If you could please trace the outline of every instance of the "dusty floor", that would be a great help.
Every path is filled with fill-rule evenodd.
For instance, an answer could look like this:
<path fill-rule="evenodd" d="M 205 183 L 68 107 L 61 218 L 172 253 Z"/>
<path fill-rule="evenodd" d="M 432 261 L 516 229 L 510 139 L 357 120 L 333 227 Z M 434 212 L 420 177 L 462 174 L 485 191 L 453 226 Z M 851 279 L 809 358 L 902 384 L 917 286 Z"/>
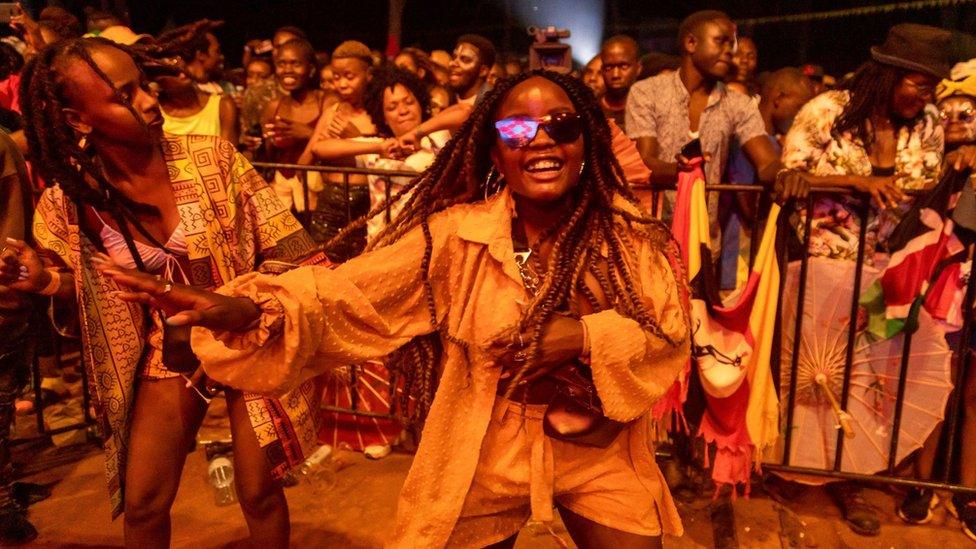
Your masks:
<path fill-rule="evenodd" d="M 870 489 L 866 496 L 884 515 L 882 535 L 874 539 L 855 536 L 839 519 L 839 513 L 820 490 L 811 490 L 785 508 L 755 489 L 752 499 L 739 499 L 731 504 L 735 525 L 727 532 L 721 547 L 766 548 L 794 547 L 925 548 L 976 547 L 959 529 L 959 524 L 940 507 L 934 520 L 929 525 L 908 527 L 893 514 L 898 495 Z M 339 452 L 335 485 L 323 491 L 304 484 L 287 489 L 292 521 L 292 538 L 294 547 L 379 547 L 391 530 L 397 493 L 412 459 L 409 454 L 397 453 L 375 462 L 350 452 Z M 53 483 L 53 497 L 31 507 L 30 516 L 40 533 L 34 547 L 117 547 L 122 543 L 122 521 L 112 522 L 104 483 L 102 455 L 94 445 L 80 445 L 45 450 L 39 455 L 18 451 L 22 471 L 44 468 L 25 477 L 34 482 Z M 213 493 L 205 478 L 207 463 L 202 448 L 189 456 L 177 502 L 173 510 L 173 547 L 245 547 L 246 527 L 236 506 L 215 507 Z M 665 539 L 666 548 L 716 547 L 716 533 L 710 515 L 716 507 L 709 498 L 680 506 L 686 529 L 685 537 Z M 521 535 L 517 547 L 554 548 L 558 545 L 545 530 L 529 526 Z M 223 433 L 220 407 L 216 405 L 201 434 L 201 438 L 220 437 Z M 555 531 L 568 539 L 561 525 Z"/>

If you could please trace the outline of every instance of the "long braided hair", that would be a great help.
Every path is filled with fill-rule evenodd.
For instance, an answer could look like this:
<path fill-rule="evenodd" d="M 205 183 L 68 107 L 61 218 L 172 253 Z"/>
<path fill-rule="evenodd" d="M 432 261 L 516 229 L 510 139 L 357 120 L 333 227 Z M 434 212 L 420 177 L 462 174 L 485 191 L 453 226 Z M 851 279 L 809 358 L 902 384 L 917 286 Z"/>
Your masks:
<path fill-rule="evenodd" d="M 850 100 L 836 120 L 832 132 L 837 135 L 849 130 L 854 138 L 862 141 L 866 146 L 870 146 L 874 139 L 869 127 L 870 118 L 880 109 L 887 111 L 894 91 L 906 71 L 870 60 L 859 68 L 844 89 L 850 92 Z M 896 124 L 900 121 L 893 120 Z"/>
<path fill-rule="evenodd" d="M 20 92 L 26 121 L 25 134 L 28 142 L 30 158 L 48 184 L 58 185 L 67 197 L 76 203 L 88 204 L 97 209 L 130 218 L 135 213 L 154 215 L 159 213 L 155 207 L 137 202 L 126 196 L 111 185 L 93 157 L 80 145 L 80 137 L 68 123 L 64 110 L 66 106 L 63 71 L 68 61 L 77 60 L 83 62 L 111 88 L 137 121 L 146 124 L 130 102 L 121 97 L 110 79 L 92 59 L 91 53 L 95 48 L 114 47 L 138 60 L 139 53 L 117 43 L 99 38 L 78 38 L 55 43 L 45 48 L 28 64 L 23 73 Z M 96 184 L 91 186 L 89 178 Z"/>
<path fill-rule="evenodd" d="M 496 140 L 494 125 L 497 108 L 515 86 L 532 77 L 544 77 L 564 89 L 582 119 L 585 165 L 565 218 L 548 232 L 554 242 L 542 280 L 525 313 L 514 330 L 531 333 L 526 349 L 527 363 L 509 385 L 514 388 L 540 354 L 539 343 L 544 326 L 554 313 L 575 298 L 584 298 L 595 311 L 612 307 L 673 346 L 682 345 L 659 326 L 656 312 L 647 309 L 638 292 L 637 276 L 626 256 L 630 246 L 619 224 L 628 224 L 663 252 L 673 253 L 676 245 L 667 226 L 646 214 L 625 182 L 623 172 L 612 150 L 610 128 L 591 91 L 575 78 L 547 71 L 536 71 L 500 80 L 483 99 L 463 125 L 439 153 L 430 168 L 390 199 L 391 203 L 408 196 L 401 211 L 368 246 L 368 250 L 392 244 L 417 227 L 422 229 L 427 244 L 421 265 L 431 323 L 447 341 L 468 350 L 466 342 L 458 340 L 439 322 L 428 272 L 433 252 L 429 218 L 434 214 L 458 204 L 478 202 L 499 192 L 505 181 L 492 181 L 490 151 Z M 412 420 L 422 420 L 436 389 L 435 371 L 441 350 L 438 334 L 413 340 L 391 357 L 391 367 L 406 378 L 405 398 L 416 398 Z M 355 221 L 325 246 L 329 247 L 385 210 L 386 202 L 372 209 L 366 216 Z M 597 282 L 606 301 L 601 301 L 583 280 L 589 272 Z M 632 205 L 629 209 L 614 202 L 619 195 Z M 675 280 L 681 285 L 681 277 L 676 271 Z M 608 251 L 605 264 L 601 250 Z"/>

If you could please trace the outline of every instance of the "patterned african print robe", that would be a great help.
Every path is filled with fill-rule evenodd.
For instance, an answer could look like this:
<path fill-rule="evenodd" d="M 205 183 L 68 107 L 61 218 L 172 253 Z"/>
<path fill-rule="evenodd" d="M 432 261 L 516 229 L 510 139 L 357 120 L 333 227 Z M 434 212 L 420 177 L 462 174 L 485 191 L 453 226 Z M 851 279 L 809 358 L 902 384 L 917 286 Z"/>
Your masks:
<path fill-rule="evenodd" d="M 298 222 L 280 202 L 261 177 L 229 142 L 210 136 L 165 136 L 162 144 L 187 243 L 188 277 L 196 288 L 215 289 L 242 274 L 254 271 L 262 259 L 291 261 L 306 256 L 314 244 Z M 84 356 L 105 439 L 106 471 L 114 518 L 122 512 L 130 409 L 133 404 L 147 332 L 142 307 L 110 297 L 119 286 L 96 271 L 89 258 L 100 249 L 79 227 L 77 206 L 55 186 L 45 191 L 36 210 L 33 230 L 38 246 L 56 254 L 75 275 L 77 301 L 81 321 Z M 277 400 L 246 393 L 245 400 L 251 423 L 276 477 L 299 462 L 316 443 L 318 393 L 314 382 L 307 382 Z"/>

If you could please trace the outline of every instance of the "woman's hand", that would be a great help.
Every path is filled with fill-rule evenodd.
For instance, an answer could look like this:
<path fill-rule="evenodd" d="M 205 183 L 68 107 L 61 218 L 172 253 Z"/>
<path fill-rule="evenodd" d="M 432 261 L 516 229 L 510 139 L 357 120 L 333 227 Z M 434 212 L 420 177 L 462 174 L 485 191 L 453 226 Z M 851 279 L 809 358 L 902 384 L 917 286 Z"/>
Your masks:
<path fill-rule="evenodd" d="M 947 154 L 946 157 L 946 164 L 950 166 L 957 171 L 976 168 L 976 146 L 970 145 L 964 145 Z"/>
<path fill-rule="evenodd" d="M 554 315 L 544 326 L 539 343 L 539 355 L 530 369 L 525 374 L 523 381 L 528 383 L 542 377 L 568 362 L 579 358 L 584 348 L 582 321 L 562 315 Z M 527 360 L 526 351 L 532 333 L 525 332 L 514 341 L 497 341 L 492 346 L 492 350 L 496 356 L 495 364 L 502 367 L 502 378 L 512 377 L 524 367 Z"/>
<path fill-rule="evenodd" d="M 278 116 L 276 117 L 272 128 L 273 134 L 275 138 L 303 140 L 307 140 L 311 138 L 314 133 L 314 128 L 308 125 Z"/>
<path fill-rule="evenodd" d="M 120 292 L 117 297 L 128 302 L 144 303 L 161 310 L 167 316 L 166 323 L 171 326 L 199 326 L 218 331 L 245 331 L 260 318 L 261 312 L 257 305 L 247 298 L 238 298 L 196 289 L 185 285 L 167 282 L 151 275 L 135 270 L 125 269 L 115 264 L 106 256 L 98 253 L 92 260 L 98 270 L 129 290 Z"/>
<path fill-rule="evenodd" d="M 14 290 L 23 292 L 36 293 L 45 288 L 51 281 L 51 275 L 46 269 L 38 254 L 24 242 L 16 239 L 8 238 L 5 243 L 0 249 L 0 284 Z"/>
<path fill-rule="evenodd" d="M 897 180 L 904 176 L 904 174 L 896 174 L 889 176 L 877 176 L 855 177 L 851 177 L 852 185 L 859 192 L 870 194 L 874 202 L 883 210 L 888 207 L 897 208 L 905 200 L 905 196 L 901 189 L 897 186 Z"/>

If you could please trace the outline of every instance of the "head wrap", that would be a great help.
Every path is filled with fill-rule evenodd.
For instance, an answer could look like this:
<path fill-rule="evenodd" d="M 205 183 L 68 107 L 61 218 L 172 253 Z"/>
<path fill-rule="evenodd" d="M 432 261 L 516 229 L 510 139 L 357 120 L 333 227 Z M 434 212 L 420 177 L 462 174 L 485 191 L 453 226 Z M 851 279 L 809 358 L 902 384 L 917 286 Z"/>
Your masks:
<path fill-rule="evenodd" d="M 951 71 L 951 79 L 941 80 L 936 89 L 936 96 L 938 101 L 953 96 L 967 96 L 976 99 L 976 59 L 972 59 L 968 61 L 956 64 Z"/>

